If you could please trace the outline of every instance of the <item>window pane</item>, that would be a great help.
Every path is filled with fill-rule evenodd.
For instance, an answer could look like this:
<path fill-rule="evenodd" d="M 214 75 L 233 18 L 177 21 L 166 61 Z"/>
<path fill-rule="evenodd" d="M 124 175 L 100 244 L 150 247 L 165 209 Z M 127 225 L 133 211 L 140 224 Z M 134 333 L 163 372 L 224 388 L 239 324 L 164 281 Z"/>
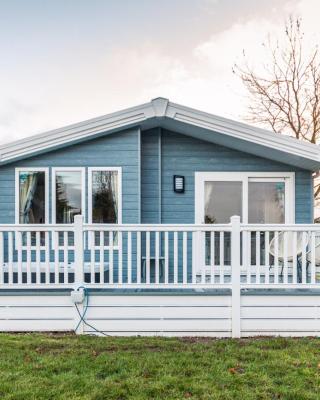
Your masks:
<path fill-rule="evenodd" d="M 56 223 L 74 223 L 74 216 L 82 213 L 81 205 L 82 203 L 82 197 L 81 172 L 79 171 L 60 171 L 56 173 Z"/>
<path fill-rule="evenodd" d="M 92 171 L 92 223 L 118 223 L 118 175 L 117 171 Z"/>
<path fill-rule="evenodd" d="M 248 223 L 285 223 L 285 182 L 249 182 L 248 205 Z"/>
<path fill-rule="evenodd" d="M 45 223 L 45 172 L 32 172 L 24 171 L 19 173 L 19 223 L 24 224 L 40 224 Z"/>
<path fill-rule="evenodd" d="M 212 182 L 205 182 L 205 223 L 230 223 L 230 216 L 237 215 L 242 218 L 242 182 L 216 181 Z"/>

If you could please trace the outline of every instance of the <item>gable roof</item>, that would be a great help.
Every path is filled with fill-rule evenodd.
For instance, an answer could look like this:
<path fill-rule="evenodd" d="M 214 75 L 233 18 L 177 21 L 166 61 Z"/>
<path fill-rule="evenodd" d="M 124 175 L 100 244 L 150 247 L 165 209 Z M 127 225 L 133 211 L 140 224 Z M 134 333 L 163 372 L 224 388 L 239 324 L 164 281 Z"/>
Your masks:
<path fill-rule="evenodd" d="M 100 136 L 135 127 L 139 127 L 143 130 L 158 126 L 190 136 L 252 154 L 309 170 L 320 170 L 320 150 L 319 146 L 242 123 L 217 116 L 177 104 L 169 102 L 166 98 L 156 98 L 150 102 L 134 107 L 43 133 L 0 146 L 0 165 L 14 160 L 21 159 Z"/>

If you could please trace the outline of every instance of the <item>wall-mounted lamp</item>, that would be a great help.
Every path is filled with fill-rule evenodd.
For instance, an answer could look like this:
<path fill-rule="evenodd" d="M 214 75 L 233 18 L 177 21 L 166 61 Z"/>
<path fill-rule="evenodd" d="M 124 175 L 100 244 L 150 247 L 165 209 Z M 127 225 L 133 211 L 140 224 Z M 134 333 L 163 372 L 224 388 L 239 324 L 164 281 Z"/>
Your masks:
<path fill-rule="evenodd" d="M 174 175 L 173 180 L 174 192 L 179 193 L 184 193 L 185 189 L 185 178 L 184 176 Z"/>

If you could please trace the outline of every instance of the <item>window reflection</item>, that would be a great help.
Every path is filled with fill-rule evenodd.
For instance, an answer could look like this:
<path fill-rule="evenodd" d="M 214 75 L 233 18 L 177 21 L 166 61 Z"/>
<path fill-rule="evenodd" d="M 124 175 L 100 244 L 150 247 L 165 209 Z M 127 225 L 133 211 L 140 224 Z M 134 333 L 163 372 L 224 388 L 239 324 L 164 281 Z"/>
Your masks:
<path fill-rule="evenodd" d="M 257 223 L 261 224 L 268 223 L 270 224 L 277 223 L 281 224 L 285 222 L 285 182 L 249 182 L 248 191 L 248 223 Z"/>
<path fill-rule="evenodd" d="M 74 223 L 74 216 L 81 214 L 82 210 L 82 194 L 81 175 L 81 171 L 60 171 L 56 173 L 56 223 Z"/>
<path fill-rule="evenodd" d="M 118 175 L 117 171 L 92 171 L 92 223 L 118 223 Z"/>
<path fill-rule="evenodd" d="M 19 173 L 19 223 L 24 224 L 41 224 L 45 223 L 45 172 L 43 171 L 38 172 L 28 171 L 24 171 Z"/>
<path fill-rule="evenodd" d="M 205 182 L 205 223 L 230 223 L 230 217 L 234 215 L 238 215 L 242 217 L 242 182 L 228 181 L 212 181 L 208 182 Z"/>

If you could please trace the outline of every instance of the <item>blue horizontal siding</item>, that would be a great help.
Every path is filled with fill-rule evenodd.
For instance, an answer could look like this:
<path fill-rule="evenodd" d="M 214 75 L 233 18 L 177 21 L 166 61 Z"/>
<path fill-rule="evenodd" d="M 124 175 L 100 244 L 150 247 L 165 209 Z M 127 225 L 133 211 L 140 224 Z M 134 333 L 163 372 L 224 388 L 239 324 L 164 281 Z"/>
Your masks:
<path fill-rule="evenodd" d="M 254 156 L 248 153 L 241 152 L 228 148 L 172 132 L 164 130 L 162 132 L 162 212 L 162 223 L 194 223 L 194 218 L 195 214 L 194 203 L 195 194 L 194 189 L 195 182 L 194 177 L 196 171 L 219 171 L 223 172 L 227 171 L 286 172 L 295 172 L 295 193 L 296 197 L 295 206 L 295 217 L 297 223 L 312 223 L 313 214 L 312 177 L 310 171 L 303 170 L 267 159 Z M 175 193 L 172 188 L 172 178 L 175 174 L 185 176 L 185 193 L 181 194 Z"/>
<path fill-rule="evenodd" d="M 138 223 L 139 207 L 138 189 L 139 179 L 139 154 L 138 149 L 139 137 L 139 133 L 138 129 L 133 129 L 77 144 L 58 150 L 50 152 L 0 167 L 0 223 L 14 223 L 15 219 L 15 167 L 104 167 L 108 166 L 117 167 L 122 167 L 123 217 L 123 223 Z M 51 169 L 50 171 L 50 196 L 51 194 Z M 51 197 L 50 199 L 50 222 L 51 220 Z"/>
<path fill-rule="evenodd" d="M 159 177 L 159 129 L 158 128 L 142 132 L 141 139 L 141 223 L 159 223 L 159 184 L 160 186 Z"/>

